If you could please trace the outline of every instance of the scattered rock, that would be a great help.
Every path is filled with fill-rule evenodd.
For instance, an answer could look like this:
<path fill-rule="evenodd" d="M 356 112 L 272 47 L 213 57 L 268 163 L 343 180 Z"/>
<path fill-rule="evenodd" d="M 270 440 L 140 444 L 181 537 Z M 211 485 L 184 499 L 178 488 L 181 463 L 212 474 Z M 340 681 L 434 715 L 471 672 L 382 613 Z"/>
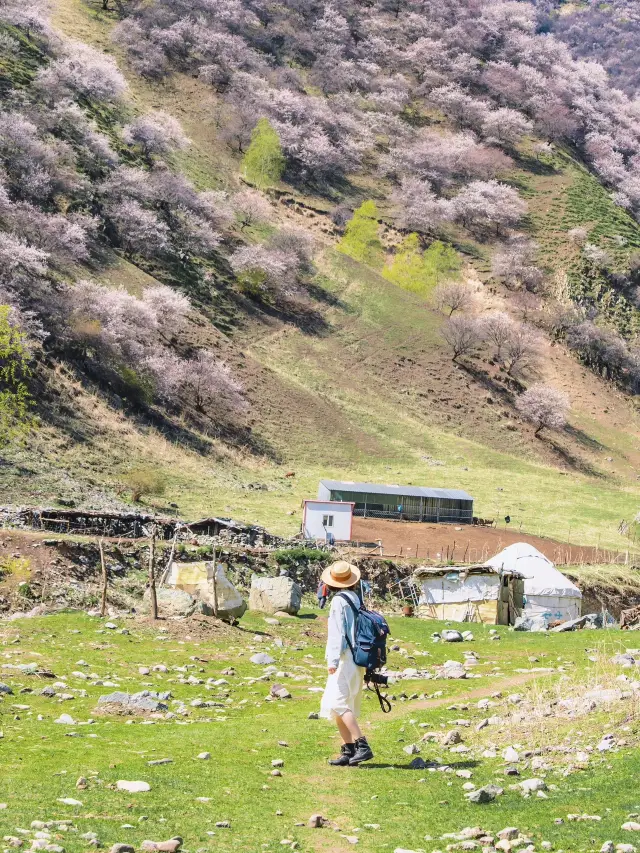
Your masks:
<path fill-rule="evenodd" d="M 462 736 L 458 730 L 454 729 L 446 733 L 442 742 L 444 746 L 449 746 L 462 743 Z"/>
<path fill-rule="evenodd" d="M 520 758 L 519 753 L 511 746 L 504 750 L 503 755 L 504 760 L 510 763 L 517 762 L 521 759 Z"/>
<path fill-rule="evenodd" d="M 454 642 L 463 642 L 463 635 L 459 631 L 455 630 L 445 630 L 441 632 L 441 639 L 445 642 L 453 643 Z"/>
<path fill-rule="evenodd" d="M 481 804 L 485 804 L 494 800 L 503 793 L 503 789 L 490 784 L 464 795 L 471 803 Z"/>
<path fill-rule="evenodd" d="M 149 840 L 142 841 L 141 850 L 145 851 L 145 853 L 177 853 L 183 842 L 182 837 L 177 836 L 166 841 L 156 842 Z"/>
<path fill-rule="evenodd" d="M 117 789 L 131 793 L 139 793 L 151 791 L 150 785 L 146 782 L 142 781 L 137 781 L 117 780 L 116 785 Z"/>
<path fill-rule="evenodd" d="M 542 779 L 536 778 L 532 778 L 521 781 L 519 784 L 523 792 L 530 793 L 547 790 L 546 782 Z"/>
<path fill-rule="evenodd" d="M 269 665 L 275 663 L 275 659 L 266 653 L 257 653 L 250 658 L 250 662 L 257 665 Z"/>

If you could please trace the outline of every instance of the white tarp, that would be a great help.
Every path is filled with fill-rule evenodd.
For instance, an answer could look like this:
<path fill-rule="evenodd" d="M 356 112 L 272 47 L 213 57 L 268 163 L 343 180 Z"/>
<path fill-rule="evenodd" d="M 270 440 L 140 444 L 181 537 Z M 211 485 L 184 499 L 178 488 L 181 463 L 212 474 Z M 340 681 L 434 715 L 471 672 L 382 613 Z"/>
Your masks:
<path fill-rule="evenodd" d="M 497 600 L 499 592 L 500 580 L 498 576 L 493 574 L 481 575 L 473 574 L 468 576 L 464 582 L 461 575 L 453 572 L 445 576 L 423 577 L 421 581 L 422 593 L 420 597 L 420 604 L 434 604 L 471 602 L 493 600 Z"/>
<path fill-rule="evenodd" d="M 553 620 L 564 620 L 580 617 L 582 594 L 578 587 L 567 578 L 541 553 L 533 546 L 526 543 L 517 543 L 508 547 L 484 563 L 499 572 L 504 570 L 516 572 L 524 577 L 525 613 L 533 615 L 544 615 Z"/>

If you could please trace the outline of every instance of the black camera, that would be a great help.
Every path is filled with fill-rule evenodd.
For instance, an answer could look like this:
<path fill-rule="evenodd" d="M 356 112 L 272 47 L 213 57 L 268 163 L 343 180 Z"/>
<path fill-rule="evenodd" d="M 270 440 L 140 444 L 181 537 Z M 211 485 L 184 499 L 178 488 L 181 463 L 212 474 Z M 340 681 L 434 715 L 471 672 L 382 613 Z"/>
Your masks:
<path fill-rule="evenodd" d="M 367 672 L 365 676 L 365 682 L 388 687 L 388 677 L 382 674 L 373 672 Z"/>

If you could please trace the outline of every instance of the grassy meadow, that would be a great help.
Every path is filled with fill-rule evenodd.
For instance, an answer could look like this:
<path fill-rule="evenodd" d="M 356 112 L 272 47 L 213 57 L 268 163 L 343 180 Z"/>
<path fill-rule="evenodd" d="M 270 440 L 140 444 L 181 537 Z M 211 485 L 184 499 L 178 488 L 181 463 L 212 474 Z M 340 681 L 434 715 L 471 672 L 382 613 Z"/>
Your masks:
<path fill-rule="evenodd" d="M 106 850 L 117 841 L 138 847 L 145 838 L 157 841 L 180 835 L 187 851 L 347 851 L 356 844 L 361 851 L 440 850 L 450 843 L 439 836 L 478 824 L 492 834 L 507 826 L 517 826 L 538 848 L 542 840 L 570 853 L 599 850 L 604 841 L 633 842 L 634 833 L 620 829 L 630 814 L 640 812 L 640 792 L 632 781 L 640 771 L 638 699 L 629 698 L 574 718 L 556 713 L 558 700 L 580 696 L 596 686 L 613 688 L 621 670 L 608 664 L 610 656 L 631 645 L 634 635 L 611 631 L 553 635 L 517 634 L 499 628 L 500 641 L 491 640 L 488 627 L 472 626 L 475 640 L 464 644 L 433 644 L 430 635 L 439 623 L 393 618 L 390 670 L 428 669 L 472 651 L 479 657 L 467 681 L 405 679 L 390 688 L 397 700 L 390 715 L 381 715 L 375 697 L 364 701 L 364 728 L 375 750 L 375 760 L 358 768 L 330 768 L 326 761 L 339 747 L 331 723 L 308 718 L 319 706 L 319 689 L 324 683 L 325 614 L 310 609 L 272 626 L 260 614 L 248 614 L 237 629 L 198 622 L 158 622 L 156 626 L 133 617 L 112 619 L 116 629 L 82 613 L 63 613 L 0 625 L 0 679 L 14 690 L 0 699 L 0 805 L 0 836 L 26 837 L 32 821 L 72 821 L 67 831 L 52 827 L 50 841 L 73 853 L 89 849 L 83 834 L 93 832 Z M 114 691 L 171 690 L 169 720 L 98 714 L 97 697 Z M 465 800 L 463 785 L 497 783 L 505 792 L 489 805 L 474 805 Z M 441 743 L 420 741 L 425 732 L 443 733 L 458 728 L 467 751 L 453 752 Z M 545 778 L 547 799 L 527 797 L 508 787 L 530 777 Z M 520 751 L 519 776 L 506 776 L 502 751 L 509 745 Z M 404 748 L 416 743 L 433 769 L 411 769 Z M 270 653 L 280 674 L 264 677 L 265 668 L 249 661 L 257 651 Z M 118 780 L 147 781 L 150 792 L 131 794 L 114 788 Z M 604 754 L 594 748 L 607 731 L 625 743 Z M 277 680 L 290 690 L 292 699 L 266 701 L 270 688 Z M 25 674 L 14 667 L 33 663 L 56 674 L 54 679 Z M 329 821 L 323 829 L 309 829 L 307 820 L 319 812 Z M 494 714 L 502 721 L 476 731 L 478 722 Z M 140 675 L 139 668 L 160 664 L 168 671 Z M 272 761 L 283 759 L 282 776 L 272 776 Z M 76 725 L 55 724 L 62 712 L 71 715 Z M 600 820 L 569 821 L 568 814 L 598 816 Z M 38 693 L 51 684 L 59 695 L 49 698 Z M 522 705 L 512 705 L 508 695 L 521 695 Z M 79 776 L 86 780 L 86 788 L 75 788 Z"/>

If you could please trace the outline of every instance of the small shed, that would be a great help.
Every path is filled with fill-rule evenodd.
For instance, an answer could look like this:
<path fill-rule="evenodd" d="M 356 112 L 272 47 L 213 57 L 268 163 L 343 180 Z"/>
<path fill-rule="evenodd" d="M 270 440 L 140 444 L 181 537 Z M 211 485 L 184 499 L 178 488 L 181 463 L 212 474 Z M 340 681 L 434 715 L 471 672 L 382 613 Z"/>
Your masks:
<path fill-rule="evenodd" d="M 352 525 L 354 504 L 350 502 L 323 500 L 305 500 L 303 513 L 302 530 L 305 539 L 321 539 L 328 542 L 337 541 L 350 541 L 352 537 Z"/>
<path fill-rule="evenodd" d="M 514 624 L 515 620 L 522 612 L 524 604 L 524 581 L 517 572 L 507 571 L 503 572 L 485 565 L 458 567 L 420 567 L 414 574 L 414 579 L 419 589 L 418 615 L 424 618 L 462 622 L 479 622 L 489 624 Z"/>
<path fill-rule="evenodd" d="M 524 611 L 529 616 L 543 616 L 548 621 L 565 621 L 577 618 L 581 615 L 581 606 L 582 594 L 579 588 L 556 568 L 554 564 L 533 546 L 527 543 L 515 543 L 487 561 L 485 565 L 500 573 L 509 573 L 516 572 L 524 578 Z"/>

